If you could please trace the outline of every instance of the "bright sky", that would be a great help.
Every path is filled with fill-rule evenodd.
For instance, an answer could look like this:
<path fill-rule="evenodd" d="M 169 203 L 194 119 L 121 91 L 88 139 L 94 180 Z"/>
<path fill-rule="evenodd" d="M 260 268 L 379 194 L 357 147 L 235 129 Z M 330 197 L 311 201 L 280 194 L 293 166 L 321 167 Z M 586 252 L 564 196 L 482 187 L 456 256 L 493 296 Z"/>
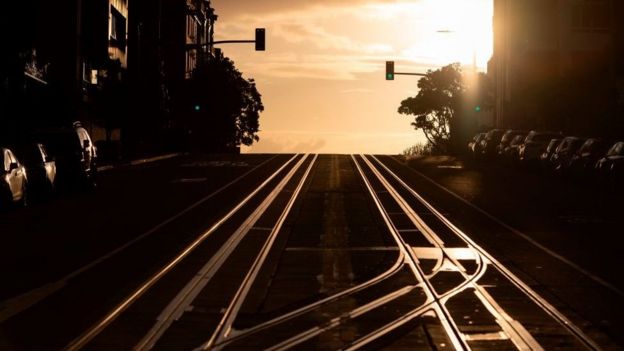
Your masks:
<path fill-rule="evenodd" d="M 492 0 L 212 0 L 218 16 L 215 40 L 234 39 L 252 39 L 256 27 L 267 27 L 267 52 L 255 52 L 253 45 L 222 45 L 223 52 L 234 61 L 247 78 L 255 78 L 265 106 L 261 119 L 261 141 L 244 152 L 385 153 L 399 153 L 406 148 L 423 140 L 423 136 L 410 126 L 411 119 L 395 112 L 402 100 L 417 93 L 417 77 L 399 76 L 392 82 L 385 81 L 385 60 L 395 60 L 397 71 L 422 72 L 455 62 L 471 65 L 475 54 L 479 69 L 484 71 L 492 52 Z"/>

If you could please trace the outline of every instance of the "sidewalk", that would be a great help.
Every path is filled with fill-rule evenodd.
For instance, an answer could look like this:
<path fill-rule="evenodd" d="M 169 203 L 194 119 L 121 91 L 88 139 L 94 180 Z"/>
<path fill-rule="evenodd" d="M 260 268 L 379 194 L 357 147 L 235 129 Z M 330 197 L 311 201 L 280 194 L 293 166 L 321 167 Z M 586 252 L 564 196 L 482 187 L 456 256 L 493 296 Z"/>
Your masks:
<path fill-rule="evenodd" d="M 107 165 L 104 165 L 97 168 L 98 172 L 104 172 L 121 167 L 129 166 L 133 166 L 150 163 L 156 162 L 173 158 L 183 155 L 183 153 L 168 153 L 170 154 L 165 154 L 148 158 L 143 158 L 134 160 L 126 161 L 122 161 Z"/>

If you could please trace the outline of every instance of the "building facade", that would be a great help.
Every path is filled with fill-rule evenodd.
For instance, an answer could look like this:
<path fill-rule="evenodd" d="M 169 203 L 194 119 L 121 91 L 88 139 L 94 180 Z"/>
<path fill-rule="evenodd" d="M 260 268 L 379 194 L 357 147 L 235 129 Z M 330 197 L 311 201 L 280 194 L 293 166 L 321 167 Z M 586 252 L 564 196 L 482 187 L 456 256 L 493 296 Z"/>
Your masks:
<path fill-rule="evenodd" d="M 163 12 L 168 14 L 162 17 L 162 41 L 166 74 L 169 82 L 173 89 L 182 81 L 190 78 L 193 71 L 201 60 L 208 59 L 213 50 L 212 44 L 214 36 L 214 25 L 217 19 L 215 12 L 209 0 L 163 0 Z"/>
<path fill-rule="evenodd" d="M 620 17 L 621 5 L 619 0 L 494 0 L 494 52 L 488 72 L 494 83 L 495 93 L 495 114 L 496 126 L 501 128 L 554 129 L 575 133 L 584 132 L 602 132 L 617 121 L 617 99 L 613 95 L 617 89 L 618 73 L 617 62 L 623 58 L 616 48 L 617 38 L 621 33 Z"/>
<path fill-rule="evenodd" d="M 129 129 L 135 139 L 171 138 L 170 133 L 178 133 L 182 127 L 176 104 L 180 88 L 191 76 L 193 71 L 202 59 L 210 59 L 213 50 L 212 45 L 214 33 L 214 25 L 217 18 L 209 0 L 131 0 L 129 11 L 129 42 L 128 71 L 131 84 L 132 116 L 132 124 Z M 162 138 L 162 131 L 169 134 Z"/>

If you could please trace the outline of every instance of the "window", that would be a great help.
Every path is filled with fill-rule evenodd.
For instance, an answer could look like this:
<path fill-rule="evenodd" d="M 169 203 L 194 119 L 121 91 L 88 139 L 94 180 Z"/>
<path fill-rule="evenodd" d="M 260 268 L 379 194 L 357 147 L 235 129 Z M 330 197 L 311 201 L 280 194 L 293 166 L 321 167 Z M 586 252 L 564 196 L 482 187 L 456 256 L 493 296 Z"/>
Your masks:
<path fill-rule="evenodd" d="M 111 28 L 110 33 L 111 41 L 115 46 L 125 52 L 126 44 L 126 18 L 118 11 L 111 5 Z"/>
<path fill-rule="evenodd" d="M 186 78 L 190 78 L 194 69 L 196 68 L 196 51 L 194 50 L 190 50 L 186 52 L 186 65 L 185 70 Z"/>
<path fill-rule="evenodd" d="M 187 29 L 187 37 L 191 39 L 195 39 L 197 35 L 198 28 L 198 24 L 195 20 L 192 15 L 187 15 L 186 25 Z"/>

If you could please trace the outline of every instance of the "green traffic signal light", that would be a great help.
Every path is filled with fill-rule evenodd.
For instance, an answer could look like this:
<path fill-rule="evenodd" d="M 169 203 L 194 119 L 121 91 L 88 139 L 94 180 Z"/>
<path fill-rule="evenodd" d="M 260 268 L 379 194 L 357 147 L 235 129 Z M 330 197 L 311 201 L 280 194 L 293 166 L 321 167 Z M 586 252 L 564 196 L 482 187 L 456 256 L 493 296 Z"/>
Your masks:
<path fill-rule="evenodd" d="M 476 106 L 475 109 L 476 112 L 481 112 L 481 106 Z"/>
<path fill-rule="evenodd" d="M 394 61 L 387 61 L 386 64 L 386 80 L 394 80 L 395 72 L 395 65 Z"/>
<path fill-rule="evenodd" d="M 202 109 L 201 108 L 199 104 L 195 104 L 197 105 L 194 105 L 194 109 L 197 113 L 198 112 Z"/>

